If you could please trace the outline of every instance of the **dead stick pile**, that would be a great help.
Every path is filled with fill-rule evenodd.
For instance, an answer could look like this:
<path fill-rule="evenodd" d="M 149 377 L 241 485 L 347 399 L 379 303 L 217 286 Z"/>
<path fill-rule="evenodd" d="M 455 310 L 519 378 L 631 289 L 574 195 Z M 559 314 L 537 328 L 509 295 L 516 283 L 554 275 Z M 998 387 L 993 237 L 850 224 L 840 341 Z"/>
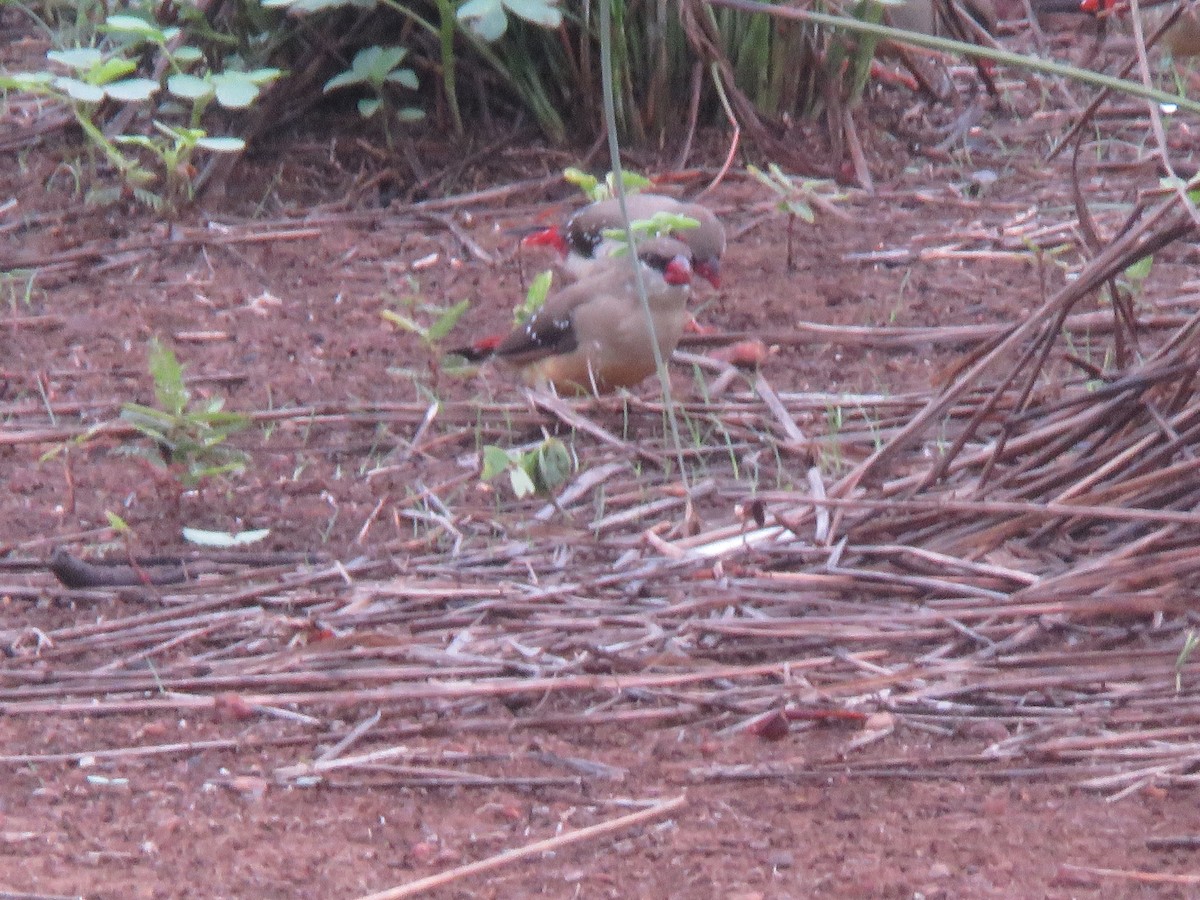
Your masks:
<path fill-rule="evenodd" d="M 480 759 L 393 746 L 416 735 L 491 729 L 690 724 L 730 732 L 762 724 L 883 712 L 893 724 L 943 735 L 988 733 L 976 752 L 929 759 L 919 772 L 909 760 L 856 762 L 852 751 L 873 739 L 869 730 L 853 740 L 836 770 L 869 777 L 934 777 L 966 771 L 1003 777 L 1061 777 L 1118 795 L 1150 782 L 1188 782 L 1200 757 L 1200 675 L 1186 652 L 1200 580 L 1200 406 L 1194 396 L 1200 362 L 1200 315 L 1181 302 L 1149 330 L 1117 302 L 1104 327 L 1075 308 L 1139 259 L 1195 234 L 1192 220 L 1170 200 L 1143 209 L 1067 286 L 1009 329 L 987 328 L 956 374 L 936 392 L 898 396 L 779 393 L 760 375 L 742 391 L 677 406 L 688 439 L 679 454 L 669 443 L 654 401 L 402 404 L 275 411 L 268 418 L 331 448 L 387 427 L 398 443 L 377 469 L 419 482 L 422 460 L 458 453 L 466 475 L 429 485 L 395 516 L 413 523 L 412 536 L 353 560 L 230 553 L 198 560 L 113 560 L 135 572 L 165 564 L 183 571 L 181 583 L 103 581 L 64 589 L 36 570 L 44 544 L 10 548 L 0 563 L 0 593 L 17 600 L 50 597 L 100 611 L 48 631 L 17 627 L 0 632 L 9 659 L 0 671 L 0 716 L 52 716 L 223 709 L 231 716 L 272 716 L 296 729 L 297 745 L 329 719 L 375 709 L 319 759 L 278 769 L 277 778 L 298 783 L 498 784 Z M 554 503 L 511 500 L 475 490 L 479 442 L 535 441 L 548 431 L 571 441 L 582 466 Z M 2 444 L 47 444 L 79 437 L 77 427 L 47 424 L 40 409 L 11 407 Z M 1084 357 L 1064 337 L 1082 322 L 1111 337 L 1118 367 Z M 586 760 L 538 759 L 559 772 L 522 778 L 525 785 L 615 776 Z M 800 778 L 826 772 L 815 766 L 695 771 L 695 778 Z M 68 751 L 66 758 L 189 753 L 195 744 Z M 42 757 L 23 753 L 0 761 L 25 764 Z M 542 704 L 513 714 L 515 700 Z"/>

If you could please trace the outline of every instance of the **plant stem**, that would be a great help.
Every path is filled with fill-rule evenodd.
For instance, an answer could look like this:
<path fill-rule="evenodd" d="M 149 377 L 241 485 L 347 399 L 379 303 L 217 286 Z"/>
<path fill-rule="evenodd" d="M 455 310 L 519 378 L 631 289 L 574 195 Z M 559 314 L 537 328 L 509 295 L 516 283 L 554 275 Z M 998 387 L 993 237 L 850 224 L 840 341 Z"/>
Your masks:
<path fill-rule="evenodd" d="M 437 0 L 440 19 L 439 31 L 443 87 L 455 134 L 460 136 L 464 133 L 464 129 L 458 102 L 456 84 L 456 63 L 453 44 L 457 26 L 455 10 L 450 0 Z"/>
<path fill-rule="evenodd" d="M 663 407 L 669 421 L 681 481 L 689 491 L 687 470 L 685 466 L 676 412 L 671 392 L 669 374 L 657 341 L 647 293 L 637 256 L 637 246 L 626 203 L 626 196 L 615 117 L 615 96 L 614 92 L 611 0 L 601 0 L 599 20 L 603 101 L 611 170 L 614 178 L 614 192 L 619 204 L 634 273 L 636 286 L 646 324 L 651 335 L 657 372 L 663 397 Z"/>

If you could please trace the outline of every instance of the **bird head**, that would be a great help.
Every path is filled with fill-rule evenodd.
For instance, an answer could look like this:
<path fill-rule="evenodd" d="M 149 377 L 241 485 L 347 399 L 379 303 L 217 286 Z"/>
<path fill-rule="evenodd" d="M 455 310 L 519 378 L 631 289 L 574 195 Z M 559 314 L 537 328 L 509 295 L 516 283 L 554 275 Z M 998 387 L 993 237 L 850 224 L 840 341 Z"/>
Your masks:
<path fill-rule="evenodd" d="M 675 286 L 685 286 L 690 284 L 693 272 L 691 251 L 684 243 L 671 238 L 655 238 L 640 244 L 638 248 L 638 257 L 641 262 L 661 274 L 666 283 Z"/>

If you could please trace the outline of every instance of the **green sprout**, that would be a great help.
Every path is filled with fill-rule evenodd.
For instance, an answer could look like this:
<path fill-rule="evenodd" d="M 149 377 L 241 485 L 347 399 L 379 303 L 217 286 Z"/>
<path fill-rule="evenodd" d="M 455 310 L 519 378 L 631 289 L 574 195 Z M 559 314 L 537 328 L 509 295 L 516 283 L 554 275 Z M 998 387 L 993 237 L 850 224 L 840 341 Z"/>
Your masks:
<path fill-rule="evenodd" d="M 811 226 L 815 221 L 814 206 L 832 212 L 836 202 L 845 199 L 846 194 L 837 192 L 836 187 L 832 181 L 811 179 L 798 180 L 788 175 L 775 163 L 770 163 L 766 172 L 752 165 L 747 167 L 748 173 L 777 196 L 777 210 L 788 216 L 786 236 L 786 263 L 788 271 L 794 271 L 793 241 L 794 225 L 797 218 Z"/>
<path fill-rule="evenodd" d="M 594 176 L 577 168 L 571 167 L 563 171 L 564 179 L 577 187 L 592 201 L 600 201 L 610 199 L 616 196 L 616 178 L 612 172 L 607 173 L 603 182 Z M 623 170 L 620 175 L 626 194 L 637 193 L 652 185 L 651 180 L 633 171 Z"/>
<path fill-rule="evenodd" d="M 392 87 L 397 86 L 416 91 L 420 84 L 414 69 L 400 66 L 409 52 L 407 48 L 371 46 L 358 51 L 352 60 L 350 68 L 329 79 L 323 87 L 324 93 L 350 87 L 365 87 L 374 95 L 358 99 L 358 111 L 364 119 L 370 119 L 382 110 L 381 121 L 385 139 L 390 150 L 394 148 L 394 141 L 389 122 L 393 118 L 402 123 L 418 122 L 425 114 L 421 109 L 409 106 L 397 106 L 392 100 Z"/>
<path fill-rule="evenodd" d="M 530 450 L 508 450 L 492 445 L 485 445 L 482 450 L 482 480 L 490 481 L 507 471 L 512 490 L 518 500 L 533 495 L 549 495 L 562 486 L 574 471 L 577 466 L 569 450 L 558 438 L 549 437 Z"/>
<path fill-rule="evenodd" d="M 149 349 L 149 370 L 153 380 L 157 407 L 125 403 L 119 416 L 156 445 L 157 454 L 144 454 L 150 459 L 163 465 L 175 475 L 184 487 L 191 487 L 211 477 L 244 471 L 248 459 L 245 453 L 225 445 L 226 439 L 249 425 L 249 419 L 242 414 L 224 411 L 224 399 L 216 397 L 195 405 L 183 379 L 183 368 L 172 351 L 153 339 Z"/>
<path fill-rule="evenodd" d="M 409 296 L 402 301 L 414 315 L 409 315 L 391 310 L 382 310 L 380 314 L 382 318 L 405 331 L 415 333 L 428 350 L 435 351 L 438 343 L 446 337 L 469 307 L 470 301 L 465 299 L 449 307 L 443 307 L 420 302 L 417 296 Z M 424 324 L 413 316 L 418 313 L 423 317 L 433 316 L 429 324 Z"/>
<path fill-rule="evenodd" d="M 650 218 L 632 221 L 629 226 L 637 240 L 647 240 L 659 237 L 668 236 L 680 231 L 698 228 L 700 223 L 697 219 L 684 215 L 660 211 Z M 603 229 L 602 234 L 604 238 L 625 245 L 628 235 L 624 228 Z M 629 252 L 627 246 L 617 247 L 612 255 L 618 255 Z"/>

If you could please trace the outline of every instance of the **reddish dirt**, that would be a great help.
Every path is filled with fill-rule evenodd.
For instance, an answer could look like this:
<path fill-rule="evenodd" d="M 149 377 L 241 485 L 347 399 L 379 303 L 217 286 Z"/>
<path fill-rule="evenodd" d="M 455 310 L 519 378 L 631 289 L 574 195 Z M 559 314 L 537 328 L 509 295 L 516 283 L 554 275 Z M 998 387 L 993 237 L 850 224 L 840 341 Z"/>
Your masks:
<path fill-rule="evenodd" d="M 692 726 L 524 727 L 521 712 L 492 702 L 477 711 L 485 730 L 398 738 L 423 766 L 449 760 L 495 780 L 482 786 L 421 784 L 386 770 L 332 787 L 279 788 L 272 769 L 308 759 L 370 711 L 306 728 L 279 721 L 144 716 L 0 718 L 0 890 L 5 896 L 170 897 L 354 897 L 630 812 L 629 798 L 687 796 L 687 806 L 669 818 L 451 884 L 443 897 L 1089 897 L 1194 896 L 1195 887 L 1096 873 L 1095 868 L 1181 874 L 1197 869 L 1188 852 L 1149 849 L 1147 838 L 1200 833 L 1200 813 L 1190 792 L 1144 790 L 1115 803 L 1032 773 L 956 771 L 953 757 L 991 742 L 989 734 L 935 737 L 904 729 L 855 755 L 888 765 L 876 778 L 805 771 L 840 759 L 857 732 L 836 725 L 795 732 L 779 743 Z M 3 154 L 0 180 L 0 261 L 41 261 L 27 299 L 23 274 L 7 276 L 0 321 L 0 406 L 6 417 L 77 403 L 92 421 L 111 419 L 125 400 L 151 401 L 144 346 L 156 334 L 177 351 L 195 391 L 226 396 L 230 409 L 263 410 L 317 403 L 424 399 L 429 358 L 417 339 L 382 321 L 380 311 L 413 292 L 439 304 L 466 298 L 472 305 L 456 336 L 501 328 L 522 291 L 509 228 L 547 211 L 548 193 L 447 214 L 500 263 L 490 267 L 466 254 L 458 237 L 432 221 L 420 228 L 364 204 L 354 186 L 362 152 L 325 134 L 283 135 L 239 170 L 236 195 L 183 218 L 182 228 L 266 225 L 262 242 L 189 244 L 157 217 L 133 207 L 85 208 L 64 166 L 76 151 L 61 133 L 28 152 Z M 769 333 L 805 321 L 843 325 L 931 325 L 1009 322 L 1042 296 L 1033 266 L 1009 262 L 921 262 L 890 267 L 845 262 L 846 253 L 940 245 L 954 235 L 993 228 L 1052 192 L 1035 161 L 988 157 L 995 145 L 979 141 L 969 165 L 910 158 L 883 132 L 871 134 L 879 193 L 845 202 L 850 219 L 799 228 L 798 271 L 786 271 L 781 222 L 763 215 L 767 195 L 750 181 L 731 178 L 709 200 L 734 233 L 721 292 L 704 291 L 704 322 Z M 355 540 L 381 497 L 391 504 L 412 488 L 401 474 L 367 478 L 398 437 L 344 423 L 280 430 L 244 444 L 254 457 L 246 476 L 187 493 L 180 503 L 112 440 L 95 441 L 44 461 L 55 442 L 0 445 L 0 545 L 10 558 L 41 558 L 56 544 L 94 551 L 111 510 L 129 522 L 141 552 L 180 550 L 177 524 L 228 530 L 269 527 L 271 550 L 324 550 L 343 560 L 404 535 L 404 526 L 385 509 L 361 546 Z M 868 349 L 820 341 L 780 349 L 764 370 L 778 389 L 897 391 L 928 385 L 956 348 Z M 558 170 L 571 156 L 506 146 L 497 165 L 454 182 L 455 193 Z M 0 608 L 0 629 L 52 628 L 116 612 L 7 597 Z M 180 751 L 141 759 L 14 762 L 14 754 L 70 753 L 175 742 Z M 514 380 L 487 370 L 472 380 L 445 380 L 436 387 L 443 397 L 508 396 Z M 275 235 L 285 215 L 348 197 L 352 209 L 330 208 L 322 226 L 291 237 Z M 92 243 L 129 246 L 128 253 L 80 268 L 53 266 L 61 254 Z M 1000 113 L 988 126 L 1030 149 L 1047 130 Z M 1004 172 L 996 188 L 972 200 L 959 190 L 969 172 L 988 167 Z M 475 446 L 467 433 L 430 480 L 459 475 L 452 457 Z M 386 712 L 377 737 L 411 723 L 401 710 Z M 613 767 L 584 777 L 566 759 Z M 205 749 L 200 741 L 233 739 L 234 749 Z M 414 273 L 410 264 L 436 252 L 436 262 Z M 679 369 L 675 382 L 686 395 L 690 376 Z M 9 585 L 36 583 L 6 572 Z"/>

